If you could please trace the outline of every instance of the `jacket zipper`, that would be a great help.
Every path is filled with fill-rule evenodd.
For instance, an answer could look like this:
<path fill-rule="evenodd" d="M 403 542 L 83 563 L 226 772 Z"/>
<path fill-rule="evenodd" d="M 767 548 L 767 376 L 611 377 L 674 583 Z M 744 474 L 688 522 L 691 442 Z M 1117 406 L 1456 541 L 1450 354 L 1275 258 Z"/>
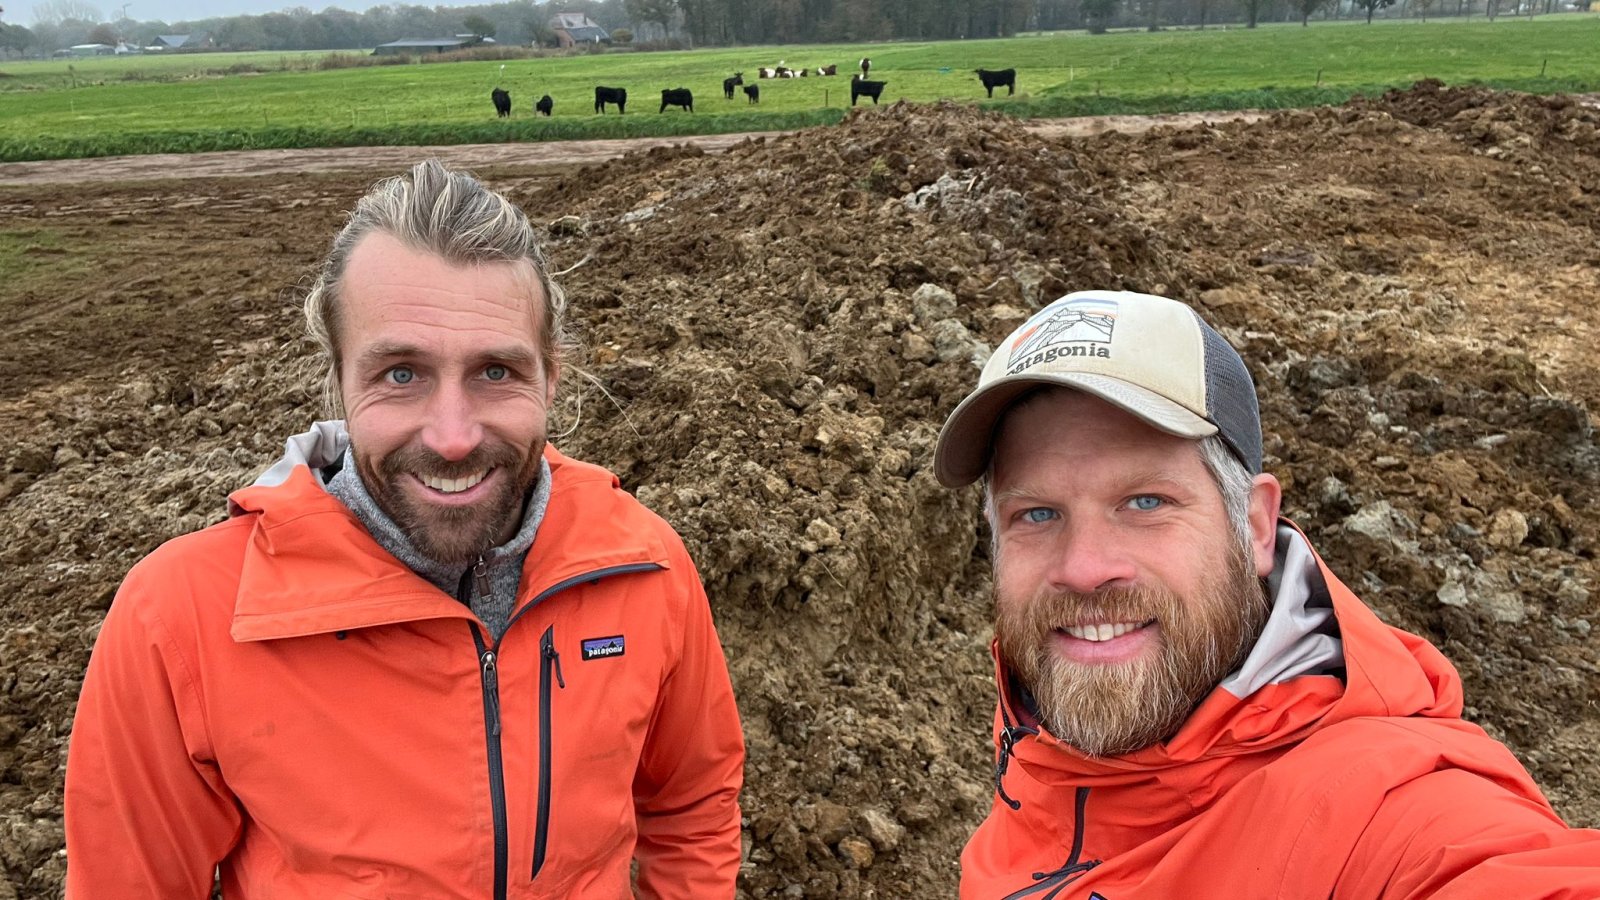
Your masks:
<path fill-rule="evenodd" d="M 1079 863 L 1084 840 L 1085 808 L 1090 788 L 1086 786 L 1076 788 L 1075 805 L 1074 838 L 1069 858 L 1060 868 L 1047 872 L 1036 872 L 1031 875 L 1035 884 L 1007 895 L 1003 900 L 1013 900 L 1044 892 L 1039 900 L 1053 900 L 1074 881 L 1100 864 L 1100 859 Z"/>
<path fill-rule="evenodd" d="M 487 646 L 478 623 L 473 621 L 471 627 L 479 664 L 484 710 L 494 848 L 494 899 L 504 900 L 507 893 L 507 861 L 509 844 L 504 782 L 498 678 L 498 641 L 494 647 Z M 457 600 L 469 608 L 475 590 L 482 596 L 489 590 L 486 560 L 480 555 L 475 565 L 464 571 L 458 583 Z"/>
<path fill-rule="evenodd" d="M 487 644 L 478 623 L 474 620 L 470 625 L 478 656 L 483 698 L 490 786 L 491 809 L 494 833 L 494 899 L 506 899 L 509 844 L 501 735 L 501 721 L 498 682 L 498 639 L 492 647 Z M 551 753 L 550 676 L 552 669 L 559 686 L 565 687 L 550 625 L 541 638 L 540 741 L 538 817 L 531 877 L 537 875 L 543 863 L 548 840 L 548 821 L 551 791 L 550 757 Z M 639 563 L 599 569 L 566 579 L 546 589 L 514 613 L 507 623 L 506 630 L 524 613 L 552 595 L 586 581 L 595 582 L 605 576 L 657 570 L 663 567 L 655 563 Z M 485 597 L 491 590 L 485 558 L 480 556 L 474 566 L 464 571 L 458 582 L 457 600 L 469 608 L 475 590 Z"/>
<path fill-rule="evenodd" d="M 552 624 L 544 632 L 541 639 L 541 659 L 539 721 L 539 737 L 540 757 L 538 775 L 537 817 L 531 878 L 537 877 L 544 863 L 547 846 L 552 787 L 551 772 L 552 723 L 551 718 L 552 670 L 557 683 L 564 689 L 565 685 L 561 672 L 559 655 L 554 645 Z"/>
<path fill-rule="evenodd" d="M 507 888 L 507 862 L 509 842 L 505 795 L 501 735 L 501 722 L 498 683 L 498 657 L 496 649 L 486 646 L 483 635 L 477 623 L 473 622 L 471 626 L 479 662 L 484 709 L 494 846 L 494 900 L 505 900 Z M 462 578 L 463 597 L 469 587 L 470 569 Z"/>

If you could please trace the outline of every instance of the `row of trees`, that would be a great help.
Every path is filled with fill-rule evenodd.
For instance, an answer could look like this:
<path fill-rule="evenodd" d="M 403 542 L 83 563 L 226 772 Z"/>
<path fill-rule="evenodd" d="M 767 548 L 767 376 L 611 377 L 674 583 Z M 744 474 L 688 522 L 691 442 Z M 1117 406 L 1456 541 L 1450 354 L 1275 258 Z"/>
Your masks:
<path fill-rule="evenodd" d="M 541 4 L 510 2 L 449 8 L 402 4 L 378 6 L 360 14 L 332 7 L 316 12 L 302 6 L 270 14 L 217 17 L 180 21 L 120 19 L 108 22 L 88 0 L 45 0 L 35 6 L 32 28 L 0 22 L 0 48 L 41 55 L 75 44 L 124 42 L 137 46 L 150 46 L 158 35 L 202 32 L 210 35 L 219 49 L 303 50 L 367 48 L 402 38 L 432 38 L 470 32 L 494 37 L 498 42 L 525 45 L 550 42 L 554 37 L 547 23 L 555 12 L 584 12 L 608 30 L 628 27 L 630 19 L 621 0 L 589 0 Z"/>
<path fill-rule="evenodd" d="M 1484 16 L 1492 20 L 1502 15 L 1535 15 L 1587 7 L 1585 0 L 1040 0 L 1038 27 L 1046 30 L 1080 28 L 1099 33 L 1114 27 L 1143 27 L 1152 29 L 1169 26 L 1198 27 L 1235 23 L 1254 28 L 1258 22 L 1298 22 L 1306 26 L 1312 18 L 1329 19 L 1364 18 L 1369 24 L 1377 13 L 1404 18 L 1457 17 Z"/>
<path fill-rule="evenodd" d="M 300 50 L 364 48 L 403 38 L 429 38 L 468 32 L 496 37 L 499 42 L 523 45 L 548 43 L 552 37 L 548 23 L 554 12 L 582 12 L 609 30 L 628 29 L 642 38 L 679 40 L 692 45 L 836 42 L 902 39 L 951 39 L 1005 36 L 1024 30 L 1086 29 L 1097 33 L 1118 27 L 1207 26 L 1321 18 L 1373 16 L 1376 12 L 1413 17 L 1549 13 L 1574 0 L 550 0 L 546 3 L 510 2 L 451 8 L 385 4 L 359 14 L 331 7 L 316 13 L 302 6 L 267 15 L 220 17 L 185 22 L 105 21 L 88 0 L 45 0 L 35 6 L 33 28 L 0 22 L 0 53 L 42 55 L 73 44 L 94 43 L 148 45 L 160 34 L 206 32 L 220 49 Z"/>

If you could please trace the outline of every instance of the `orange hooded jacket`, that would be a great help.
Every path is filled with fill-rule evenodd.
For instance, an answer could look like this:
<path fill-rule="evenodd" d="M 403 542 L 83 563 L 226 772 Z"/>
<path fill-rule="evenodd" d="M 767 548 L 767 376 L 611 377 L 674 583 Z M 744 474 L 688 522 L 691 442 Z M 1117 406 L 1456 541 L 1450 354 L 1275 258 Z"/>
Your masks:
<path fill-rule="evenodd" d="M 465 604 L 433 587 L 376 545 L 355 517 L 301 464 L 279 486 L 246 488 L 230 498 L 241 516 L 165 544 L 130 571 L 104 622 L 88 670 L 72 735 L 66 780 L 67 896 L 76 900 L 208 897 L 216 868 L 229 898 L 631 898 L 630 860 L 638 859 L 638 893 L 657 898 L 732 898 L 739 864 L 743 741 L 725 663 L 695 569 L 673 530 L 624 492 L 610 473 L 547 451 L 553 485 L 545 517 L 526 559 L 511 624 L 496 645 Z"/>
<path fill-rule="evenodd" d="M 1600 831 L 1567 829 L 1510 751 L 1462 718 L 1462 686 L 1452 666 L 1427 641 L 1384 624 L 1326 568 L 1299 531 L 1284 526 L 1273 583 L 1278 640 L 1262 640 L 1245 664 L 1269 681 L 1239 697 L 1231 678 L 1213 692 L 1169 741 L 1124 756 L 1089 759 L 1045 733 L 1003 666 L 996 666 L 1002 693 L 996 716 L 997 790 L 993 808 L 962 854 L 961 897 L 965 900 L 1169 900 L 1458 898 L 1600 898 Z M 1299 584 L 1303 603 L 1282 601 L 1285 580 Z"/>

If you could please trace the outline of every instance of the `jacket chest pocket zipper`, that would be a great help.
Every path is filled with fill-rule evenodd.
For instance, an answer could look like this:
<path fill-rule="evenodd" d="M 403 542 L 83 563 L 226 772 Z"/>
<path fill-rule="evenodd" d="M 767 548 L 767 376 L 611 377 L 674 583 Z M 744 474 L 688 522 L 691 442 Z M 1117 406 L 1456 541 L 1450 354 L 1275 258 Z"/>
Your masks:
<path fill-rule="evenodd" d="M 539 690 L 539 755 L 537 817 L 530 878 L 537 878 L 545 860 L 549 833 L 552 786 L 552 696 L 553 684 L 565 689 L 559 654 L 555 648 L 552 625 L 545 630 L 540 641 L 541 656 Z"/>

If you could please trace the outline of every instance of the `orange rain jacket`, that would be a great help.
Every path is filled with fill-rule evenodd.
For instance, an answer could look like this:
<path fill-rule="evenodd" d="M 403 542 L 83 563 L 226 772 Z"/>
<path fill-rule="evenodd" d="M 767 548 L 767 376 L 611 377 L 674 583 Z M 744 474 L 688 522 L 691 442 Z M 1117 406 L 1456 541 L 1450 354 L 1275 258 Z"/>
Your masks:
<path fill-rule="evenodd" d="M 1117 758 L 1089 759 L 1052 738 L 1027 711 L 1005 669 L 996 667 L 1002 693 L 996 716 L 996 795 L 991 812 L 962 854 L 961 897 L 965 900 L 1201 900 L 1458 898 L 1462 900 L 1600 897 L 1600 831 L 1567 829 L 1510 751 L 1461 717 L 1463 698 L 1458 674 L 1436 649 L 1420 638 L 1384 624 L 1328 570 L 1296 529 L 1279 528 L 1279 543 L 1298 543 L 1312 606 L 1331 604 L 1343 650 L 1343 675 L 1307 674 L 1264 685 L 1241 699 L 1219 686 L 1170 741 Z"/>
<path fill-rule="evenodd" d="M 659 898 L 732 898 L 739 864 L 743 738 L 723 656 L 696 571 L 673 530 L 624 492 L 610 473 L 548 451 L 552 496 L 525 565 L 512 622 L 497 646 L 466 605 L 429 584 L 376 545 L 358 521 L 302 464 L 280 486 L 247 488 L 231 496 L 240 516 L 165 544 L 130 571 L 105 621 L 88 670 L 70 746 L 66 784 L 67 896 L 76 900 L 209 897 L 216 866 L 229 898 L 630 898 L 630 858 L 638 858 L 638 893 Z"/>

